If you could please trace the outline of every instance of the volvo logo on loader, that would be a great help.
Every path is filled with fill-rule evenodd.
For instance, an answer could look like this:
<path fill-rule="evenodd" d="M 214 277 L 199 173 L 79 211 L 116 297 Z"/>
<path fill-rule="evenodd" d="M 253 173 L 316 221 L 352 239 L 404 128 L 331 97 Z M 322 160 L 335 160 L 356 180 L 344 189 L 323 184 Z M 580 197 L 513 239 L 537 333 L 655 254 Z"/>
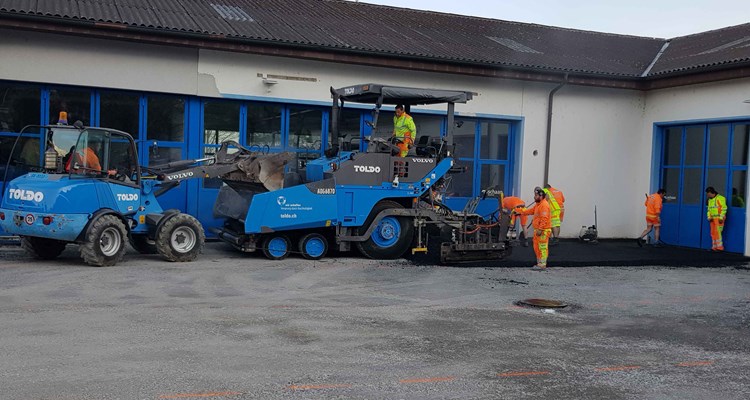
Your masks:
<path fill-rule="evenodd" d="M 355 172 L 372 173 L 380 173 L 382 169 L 378 166 L 369 166 L 353 165 Z"/>
<path fill-rule="evenodd" d="M 15 189 L 9 189 L 9 197 L 12 199 L 18 200 L 33 201 L 38 203 L 43 201 L 45 195 L 41 192 L 37 192 L 29 190 Z"/>
<path fill-rule="evenodd" d="M 170 181 L 178 179 L 183 179 L 191 177 L 194 175 L 194 172 L 190 171 L 192 172 L 187 172 L 170 175 L 166 175 L 166 178 Z"/>
<path fill-rule="evenodd" d="M 434 159 L 424 158 L 412 158 L 412 162 L 419 163 L 429 163 L 431 164 L 435 162 L 435 160 Z"/>

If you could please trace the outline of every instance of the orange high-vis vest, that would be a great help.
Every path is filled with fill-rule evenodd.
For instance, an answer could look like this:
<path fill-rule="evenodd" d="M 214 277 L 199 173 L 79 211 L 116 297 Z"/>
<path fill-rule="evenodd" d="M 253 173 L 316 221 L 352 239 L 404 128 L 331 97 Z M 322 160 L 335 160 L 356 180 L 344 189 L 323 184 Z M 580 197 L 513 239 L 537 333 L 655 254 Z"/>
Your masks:
<path fill-rule="evenodd" d="M 551 229 L 551 217 L 550 208 L 549 204 L 546 199 L 542 199 L 539 203 L 536 203 L 533 207 L 526 209 L 522 209 L 519 213 L 523 215 L 533 215 L 533 220 L 532 222 L 534 229 L 538 229 L 542 230 Z"/>
<path fill-rule="evenodd" d="M 563 192 L 553 187 L 550 187 L 549 190 L 552 194 L 560 208 L 560 209 L 564 209 L 564 205 L 565 199 Z"/>
<path fill-rule="evenodd" d="M 662 197 L 658 193 L 654 193 L 647 198 L 644 204 L 646 207 L 646 215 L 649 217 L 656 217 L 660 215 L 662 208 L 663 201 Z"/>
<path fill-rule="evenodd" d="M 525 206 L 525 202 L 521 199 L 519 197 L 509 196 L 508 197 L 504 197 L 502 204 L 503 209 L 511 210 L 515 209 L 517 207 L 521 206 L 521 207 Z"/>

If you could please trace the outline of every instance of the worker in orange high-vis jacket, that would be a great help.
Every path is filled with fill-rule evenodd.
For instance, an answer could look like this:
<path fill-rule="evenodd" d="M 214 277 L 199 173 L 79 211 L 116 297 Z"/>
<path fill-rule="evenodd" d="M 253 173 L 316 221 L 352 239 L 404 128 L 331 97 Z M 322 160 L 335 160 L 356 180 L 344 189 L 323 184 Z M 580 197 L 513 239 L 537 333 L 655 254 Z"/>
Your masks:
<path fill-rule="evenodd" d="M 639 246 L 643 246 L 644 239 L 651 231 L 653 228 L 654 234 L 654 247 L 660 247 L 660 229 L 661 223 L 660 218 L 660 214 L 662 210 L 663 200 L 666 194 L 666 189 L 660 188 L 657 192 L 649 196 L 646 196 L 646 200 L 644 204 L 646 208 L 646 222 L 647 226 L 640 236 L 636 239 Z"/>
<path fill-rule="evenodd" d="M 416 130 L 416 126 L 412 117 L 405 112 L 404 105 L 398 104 L 395 109 L 395 115 L 393 119 L 394 128 L 393 131 L 393 137 L 396 141 L 396 145 L 399 149 L 399 157 L 406 157 L 410 148 L 414 143 L 413 138 L 415 138 L 417 133 Z"/>
<path fill-rule="evenodd" d="M 518 197 L 512 196 L 503 197 L 502 206 L 503 210 L 511 214 L 510 227 L 514 229 L 518 232 L 518 240 L 522 246 L 527 247 L 528 243 L 526 237 L 526 229 L 528 217 L 527 215 L 516 215 L 513 211 L 517 209 L 521 209 L 525 207 L 525 202 Z M 520 227 L 516 224 L 520 221 Z"/>
<path fill-rule="evenodd" d="M 710 230 L 712 241 L 712 251 L 723 251 L 724 249 L 722 235 L 727 213 L 727 206 L 725 197 L 719 194 L 714 187 L 710 186 L 705 189 L 708 198 L 707 217 L 710 224 Z"/>
<path fill-rule="evenodd" d="M 564 206 L 565 198 L 563 192 L 553 187 L 549 184 L 545 184 L 545 191 L 547 195 L 548 203 L 550 204 L 551 212 L 552 237 L 551 239 L 552 245 L 556 245 L 559 240 L 561 223 L 564 221 Z M 552 200 L 552 199 L 554 199 L 554 205 Z"/>
<path fill-rule="evenodd" d="M 532 222 L 534 230 L 533 241 L 534 249 L 537 259 L 537 264 L 531 269 L 539 270 L 543 270 L 547 268 L 548 250 L 548 244 L 551 233 L 551 221 L 550 206 L 546 199 L 546 192 L 542 189 L 538 187 L 534 189 L 534 197 L 535 205 L 530 208 L 518 209 L 514 212 L 521 215 L 533 215 L 533 220 Z"/>

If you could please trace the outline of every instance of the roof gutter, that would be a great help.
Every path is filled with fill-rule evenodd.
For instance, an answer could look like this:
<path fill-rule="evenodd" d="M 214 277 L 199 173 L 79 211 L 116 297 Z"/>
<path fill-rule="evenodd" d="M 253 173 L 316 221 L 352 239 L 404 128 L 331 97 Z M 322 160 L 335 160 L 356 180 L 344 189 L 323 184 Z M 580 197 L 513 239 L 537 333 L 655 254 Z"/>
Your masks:
<path fill-rule="evenodd" d="M 553 102 L 555 93 L 568 83 L 568 74 L 566 73 L 562 81 L 554 88 L 550 91 L 548 101 L 547 116 L 546 139 L 545 155 L 544 178 L 543 180 L 544 184 L 548 184 L 550 159 L 551 141 L 552 124 L 552 120 Z"/>

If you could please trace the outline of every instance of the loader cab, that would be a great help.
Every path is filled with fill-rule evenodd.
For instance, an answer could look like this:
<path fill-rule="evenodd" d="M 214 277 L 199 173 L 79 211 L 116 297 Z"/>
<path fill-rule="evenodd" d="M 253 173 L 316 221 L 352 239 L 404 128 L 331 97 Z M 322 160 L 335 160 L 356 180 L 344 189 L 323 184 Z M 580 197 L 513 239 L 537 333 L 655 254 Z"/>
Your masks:
<path fill-rule="evenodd" d="M 96 179 L 136 187 L 140 186 L 140 172 L 134 140 L 129 134 L 115 130 L 96 128 L 87 128 L 62 125 L 50 125 L 48 126 L 29 126 L 24 129 L 10 146 L 9 156 L 2 171 L 3 181 L 6 184 L 16 178 L 29 173 L 38 173 L 66 175 L 71 179 Z M 44 146 L 40 145 L 40 138 L 42 138 Z"/>

